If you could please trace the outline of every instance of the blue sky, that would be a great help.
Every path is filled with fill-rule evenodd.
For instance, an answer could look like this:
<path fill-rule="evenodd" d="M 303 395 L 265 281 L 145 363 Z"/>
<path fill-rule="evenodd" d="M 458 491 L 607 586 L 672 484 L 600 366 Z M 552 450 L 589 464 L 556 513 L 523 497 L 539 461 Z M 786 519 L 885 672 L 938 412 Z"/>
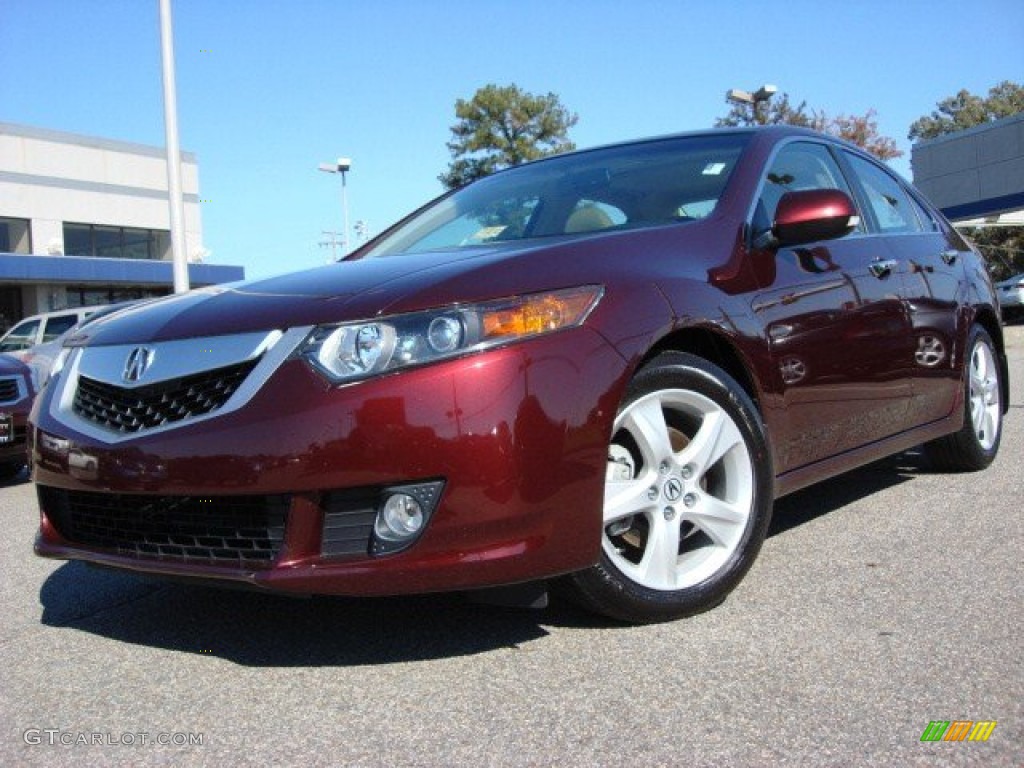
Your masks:
<path fill-rule="evenodd" d="M 892 165 L 909 178 L 909 124 L 962 87 L 981 95 L 1001 80 L 1024 81 L 1024 3 L 1019 0 L 863 2 L 632 0 L 431 0 L 173 0 L 181 147 L 198 154 L 205 243 L 212 263 L 241 264 L 252 278 L 323 264 L 329 253 L 318 245 L 322 230 L 341 228 L 340 180 L 315 168 L 343 154 L 354 159 L 348 179 L 350 218 L 378 231 L 442 191 L 436 176 L 447 167 L 449 128 L 454 121 L 454 102 L 490 82 L 557 94 L 580 118 L 570 137 L 581 147 L 711 126 L 726 110 L 724 91 L 770 83 L 827 114 L 877 112 L 879 127 L 907 153 Z M 164 141 L 157 0 L 0 0 L 0 120 L 163 146 Z"/>

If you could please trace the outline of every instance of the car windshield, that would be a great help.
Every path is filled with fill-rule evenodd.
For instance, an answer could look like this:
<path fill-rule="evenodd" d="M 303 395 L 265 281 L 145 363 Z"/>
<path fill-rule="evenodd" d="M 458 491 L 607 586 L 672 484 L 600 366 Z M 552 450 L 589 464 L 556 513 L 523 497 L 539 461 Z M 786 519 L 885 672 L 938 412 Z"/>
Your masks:
<path fill-rule="evenodd" d="M 691 221 L 711 215 L 750 135 L 739 133 L 716 134 L 656 140 L 565 155 L 503 171 L 443 197 L 388 234 L 361 256 L 375 257 L 547 237 L 569 236 L 602 230 L 610 231 Z"/>

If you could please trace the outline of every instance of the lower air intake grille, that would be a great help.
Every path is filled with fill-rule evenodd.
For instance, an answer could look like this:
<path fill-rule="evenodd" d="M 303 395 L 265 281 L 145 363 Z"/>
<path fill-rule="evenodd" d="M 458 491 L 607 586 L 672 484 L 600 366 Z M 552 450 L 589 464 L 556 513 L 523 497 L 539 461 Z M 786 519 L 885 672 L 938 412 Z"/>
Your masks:
<path fill-rule="evenodd" d="M 0 402 L 4 403 L 17 401 L 20 396 L 20 392 L 18 384 L 18 379 L 14 377 L 4 377 L 0 379 Z"/>
<path fill-rule="evenodd" d="M 116 551 L 120 555 L 201 564 L 255 568 L 271 566 L 281 550 L 290 497 L 286 495 L 190 497 L 113 494 L 72 491 L 40 486 L 38 490 L 41 507 L 62 537 L 75 544 Z"/>
<path fill-rule="evenodd" d="M 117 432 L 132 433 L 208 413 L 220 408 L 235 392 L 258 361 L 254 359 L 238 364 L 136 388 L 125 388 L 80 376 L 72 410 L 83 418 Z"/>
<path fill-rule="evenodd" d="M 365 490 L 328 492 L 323 496 L 324 524 L 321 551 L 322 556 L 328 557 L 368 555 L 381 493 L 376 489 Z"/>

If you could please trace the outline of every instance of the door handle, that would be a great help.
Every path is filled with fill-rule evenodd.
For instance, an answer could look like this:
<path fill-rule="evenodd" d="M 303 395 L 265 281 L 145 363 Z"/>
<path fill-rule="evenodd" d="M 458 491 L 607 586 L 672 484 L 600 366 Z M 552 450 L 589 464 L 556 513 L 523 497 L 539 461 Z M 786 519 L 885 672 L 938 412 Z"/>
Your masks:
<path fill-rule="evenodd" d="M 879 279 L 885 279 L 891 274 L 893 269 L 897 267 L 897 261 L 893 260 L 876 260 L 870 263 L 869 268 L 870 273 L 875 277 Z"/>
<path fill-rule="evenodd" d="M 950 249 L 944 251 L 940 254 L 941 258 L 945 264 L 949 265 L 953 265 L 956 261 L 959 254 L 958 250 Z"/>

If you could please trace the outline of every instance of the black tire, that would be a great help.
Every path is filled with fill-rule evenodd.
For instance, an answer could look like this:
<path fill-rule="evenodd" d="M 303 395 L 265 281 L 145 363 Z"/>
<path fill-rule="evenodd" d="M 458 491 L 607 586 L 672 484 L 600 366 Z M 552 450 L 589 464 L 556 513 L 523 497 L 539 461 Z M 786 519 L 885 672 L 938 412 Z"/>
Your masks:
<path fill-rule="evenodd" d="M 0 464 L 0 482 L 8 482 L 18 477 L 25 466 L 25 462 L 16 462 L 12 463 L 6 463 Z"/>
<path fill-rule="evenodd" d="M 748 395 L 732 377 L 710 362 L 689 354 L 671 352 L 658 355 L 634 376 L 619 410 L 609 452 L 600 562 L 590 568 L 564 577 L 557 587 L 585 608 L 624 622 L 645 623 L 675 619 L 703 612 L 721 603 L 752 566 L 768 530 L 773 502 L 773 467 L 760 416 Z"/>
<path fill-rule="evenodd" d="M 959 431 L 930 442 L 924 446 L 932 466 L 941 471 L 956 472 L 979 471 L 989 466 L 997 454 L 1001 440 L 1004 405 L 1002 401 L 1002 373 L 993 341 L 985 329 L 979 325 L 974 325 L 969 333 L 964 362 L 964 423 Z"/>

